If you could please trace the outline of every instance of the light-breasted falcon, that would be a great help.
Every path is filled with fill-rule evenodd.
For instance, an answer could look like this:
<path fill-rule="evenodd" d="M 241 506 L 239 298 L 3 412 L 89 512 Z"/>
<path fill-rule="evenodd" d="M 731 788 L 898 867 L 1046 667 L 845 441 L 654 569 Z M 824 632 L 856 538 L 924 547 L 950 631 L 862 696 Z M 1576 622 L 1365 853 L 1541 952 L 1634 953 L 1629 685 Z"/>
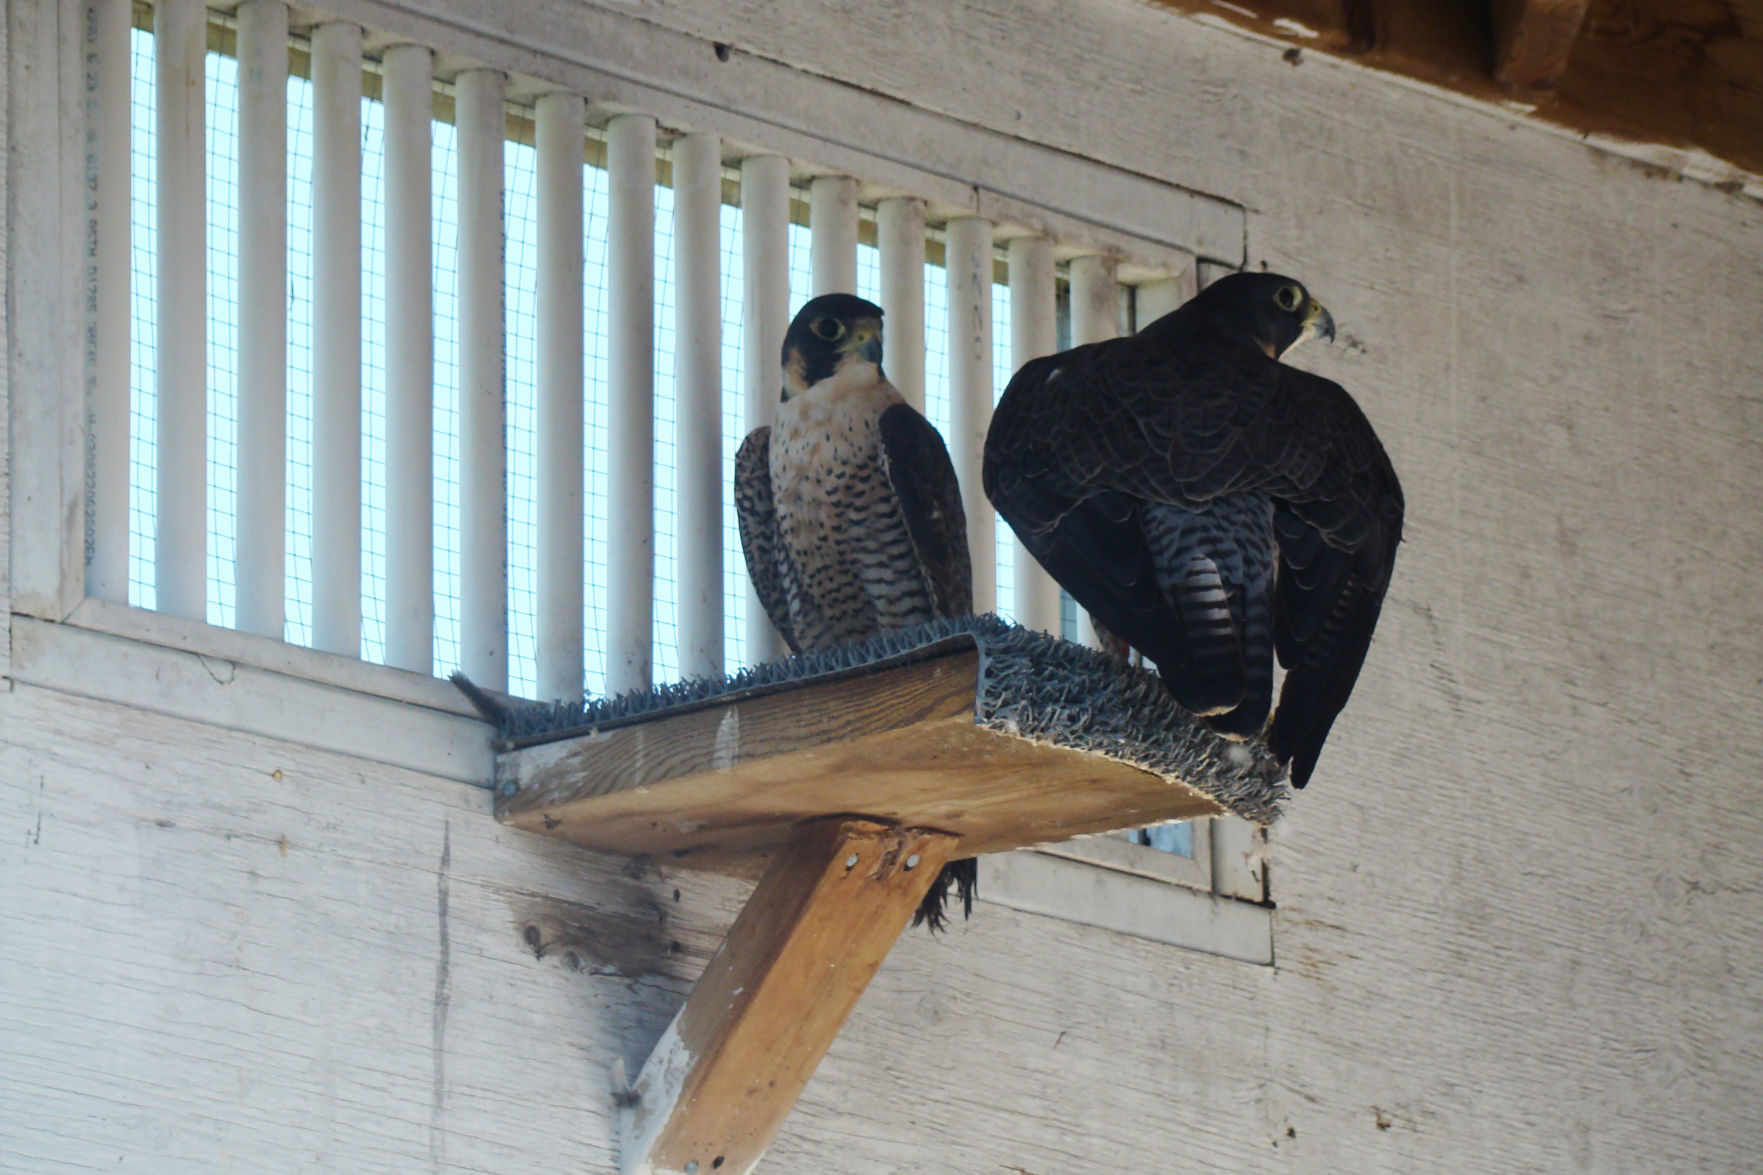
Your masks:
<path fill-rule="evenodd" d="M 750 432 L 737 452 L 734 493 L 746 563 L 758 598 L 793 653 L 825 648 L 972 612 L 972 576 L 964 513 L 957 478 L 941 436 L 882 374 L 882 309 L 850 294 L 831 294 L 807 302 L 784 336 L 782 399 L 774 426 Z M 920 908 L 918 919 L 939 927 L 948 884 L 956 883 L 965 908 L 971 905 L 975 861 L 951 862 Z"/>
<path fill-rule="evenodd" d="M 1132 336 L 1075 348 L 1028 363 L 1013 378 L 996 409 L 985 446 L 983 477 L 986 494 L 1043 566 L 1106 627 L 1154 662 L 1171 696 L 1222 734 L 1242 738 L 1262 732 L 1271 708 L 1274 655 L 1288 670 L 1265 741 L 1299 788 L 1308 782 L 1331 724 L 1344 706 L 1360 671 L 1390 578 L 1403 523 L 1403 497 L 1394 469 L 1366 417 L 1341 386 L 1278 361 L 1303 338 L 1335 335 L 1332 317 L 1298 282 L 1275 274 L 1233 274 Z"/>

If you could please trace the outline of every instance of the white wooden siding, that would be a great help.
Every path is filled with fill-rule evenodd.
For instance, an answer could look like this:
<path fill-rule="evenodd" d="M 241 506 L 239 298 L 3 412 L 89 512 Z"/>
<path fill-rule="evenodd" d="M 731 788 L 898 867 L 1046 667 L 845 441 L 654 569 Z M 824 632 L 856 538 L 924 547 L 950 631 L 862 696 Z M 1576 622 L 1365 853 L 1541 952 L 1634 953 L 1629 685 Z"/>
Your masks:
<path fill-rule="evenodd" d="M 1293 271 L 1335 312 L 1342 340 L 1296 357 L 1354 391 L 1388 443 L 1409 495 L 1408 540 L 1367 669 L 1309 787 L 1275 834 L 1275 966 L 1267 969 L 987 905 L 943 939 L 910 933 L 884 966 L 767 1158 L 763 1172 L 1273 1172 L 1755 1171 L 1763 1100 L 1763 952 L 1759 598 L 1750 583 L 1763 558 L 1763 357 L 1753 340 L 1763 288 L 1763 214 L 1754 202 L 1690 183 L 1671 183 L 1506 116 L 1310 56 L 1296 70 L 1269 47 L 1138 3 L 940 4 L 681 3 L 626 13 L 578 4 L 490 5 L 459 5 L 448 49 L 566 75 L 585 59 L 609 68 L 606 98 L 690 124 L 713 93 L 809 142 L 810 111 L 915 167 L 945 166 L 960 122 L 983 128 L 996 181 L 1060 190 L 1086 157 L 1138 174 L 1099 186 L 1123 205 L 1166 182 L 1217 193 L 1250 208 L 1247 261 Z M 52 691 L 27 684 L 22 643 L 0 709 L 0 1067 L 8 1083 L 0 1151 L 27 1170 L 611 1170 L 608 1066 L 642 1059 L 740 898 L 736 885 L 640 871 L 496 828 L 483 793 L 448 780 L 66 692 L 118 686 L 74 676 Z M 11 439 L 68 459 L 13 466 L 15 608 L 61 617 L 66 535 L 79 513 L 77 328 L 59 294 L 81 271 L 53 228 L 83 205 L 53 161 L 77 150 L 35 82 L 78 105 L 79 58 L 41 2 L 8 9 L 8 162 Z M 411 36 L 435 25 L 409 9 L 345 0 L 338 15 Z M 893 21 L 938 30 L 904 45 Z M 1023 169 L 1049 149 L 1068 163 Z"/>

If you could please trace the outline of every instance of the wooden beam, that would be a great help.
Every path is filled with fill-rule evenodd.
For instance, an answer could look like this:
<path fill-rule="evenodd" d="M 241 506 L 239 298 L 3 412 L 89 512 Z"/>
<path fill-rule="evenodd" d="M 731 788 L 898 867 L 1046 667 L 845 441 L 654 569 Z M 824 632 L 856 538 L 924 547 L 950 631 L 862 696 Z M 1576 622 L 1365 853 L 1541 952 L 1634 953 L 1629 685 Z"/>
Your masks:
<path fill-rule="evenodd" d="M 498 756 L 496 814 L 500 821 L 608 852 L 652 855 L 685 866 L 752 877 L 796 823 L 833 813 L 857 813 L 907 826 L 939 828 L 962 836 L 964 854 L 988 853 L 1169 820 L 1221 815 L 1223 807 L 1199 791 L 1108 756 L 1038 742 L 974 724 L 980 657 L 969 649 L 839 680 L 807 680 L 778 691 L 727 700 L 602 731 L 503 752 Z"/>
<path fill-rule="evenodd" d="M 1513 90 L 1552 91 L 1566 70 L 1588 6 L 1587 0 L 1490 0 L 1494 37 L 1494 80 Z"/>
<path fill-rule="evenodd" d="M 622 1175 L 745 1175 L 758 1163 L 812 1073 L 959 839 L 954 836 L 837 816 L 796 826 L 631 1089 L 625 1093 Z"/>

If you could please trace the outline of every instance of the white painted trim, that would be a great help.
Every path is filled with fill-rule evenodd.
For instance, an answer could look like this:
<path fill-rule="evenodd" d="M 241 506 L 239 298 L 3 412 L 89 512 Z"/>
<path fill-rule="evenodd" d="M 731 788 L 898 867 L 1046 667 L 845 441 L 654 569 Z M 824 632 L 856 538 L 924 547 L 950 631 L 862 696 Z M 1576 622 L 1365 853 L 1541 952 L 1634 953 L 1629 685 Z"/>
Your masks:
<path fill-rule="evenodd" d="M 89 214 L 85 187 L 90 166 L 82 115 L 85 83 L 82 5 L 66 1 L 7 4 L 8 37 L 7 206 L 7 300 L 11 541 L 9 550 L 11 607 L 59 620 L 83 598 L 84 415 L 91 358 L 85 332 L 85 234 Z"/>
<path fill-rule="evenodd" d="M 10 659 L 12 580 L 12 548 L 11 369 L 12 351 L 10 313 L 0 313 L 0 690 L 10 690 Z M 8 226 L 0 234 L 0 296 L 5 296 L 9 307 L 12 287 L 10 216 L 8 211 Z M 11 209 L 11 153 L 10 149 L 0 153 L 0 208 Z M 0 66 L 11 67 L 11 5 L 0 16 Z M 10 127 L 11 91 L 11 70 L 7 67 L 7 75 L 0 79 L 0 127 Z"/>
<path fill-rule="evenodd" d="M 36 686 L 251 735 L 268 737 L 487 788 L 493 776 L 492 728 L 473 717 L 362 691 L 354 682 L 331 684 L 196 649 L 173 648 L 72 623 L 56 623 L 15 615 L 12 671 L 17 680 Z M 237 638 L 255 648 L 274 644 L 262 638 L 209 628 L 206 633 Z M 351 664 L 342 657 L 327 656 L 335 665 Z"/>
<path fill-rule="evenodd" d="M 92 356 L 87 439 L 89 493 L 85 523 L 88 593 L 126 603 L 129 589 L 130 402 L 131 186 L 131 0 L 97 0 L 89 8 L 94 99 L 86 132 L 94 171 L 91 210 L 94 222 L 91 280 L 93 288 Z M 257 43 L 243 31 L 259 28 L 258 21 L 246 20 L 241 24 L 240 56 Z M 247 157 L 240 171 L 247 190 L 254 173 Z M 274 41 L 285 60 L 287 40 L 285 26 Z M 247 133 L 241 144 L 242 152 L 252 150 L 260 141 Z M 242 11 L 250 12 L 281 0 L 259 0 Z M 242 201 L 242 224 L 250 226 L 250 203 Z M 247 477 L 240 471 L 241 505 L 246 499 Z M 260 238 L 246 227 L 241 244 Z M 253 266 L 241 266 L 244 281 L 252 277 Z M 242 96 L 250 94 L 241 69 Z M 241 573 L 251 563 L 241 558 Z M 241 438 L 247 434 L 241 418 Z"/>
<path fill-rule="evenodd" d="M 978 896 L 981 902 L 1086 925 L 1268 967 L 1273 964 L 1272 912 L 1269 908 L 1110 869 L 1099 868 L 1036 850 L 1024 850 L 982 857 Z"/>
<path fill-rule="evenodd" d="M 1266 831 L 1238 817 L 1228 816 L 1210 820 L 1210 848 L 1214 889 L 1221 894 L 1254 902 L 1265 902 L 1269 897 L 1266 879 Z"/>
<path fill-rule="evenodd" d="M 731 156 L 767 151 L 814 163 L 814 174 L 837 172 L 858 177 L 863 201 L 903 194 L 925 198 L 932 220 L 975 214 L 1020 231 L 1045 233 L 1070 246 L 1111 251 L 1124 246 L 1126 258 L 1160 267 L 1159 254 L 1179 273 L 1180 259 L 1155 247 L 1242 263 L 1246 247 L 1244 210 L 1240 205 L 997 132 L 733 48 L 722 61 L 711 41 L 667 29 L 644 18 L 573 0 L 538 0 L 509 7 L 494 0 L 454 0 L 443 17 L 379 0 L 332 0 L 328 10 L 398 38 L 428 44 L 439 52 L 483 62 L 512 73 L 510 96 L 525 102 L 545 90 L 563 87 L 588 96 L 592 112 L 646 112 L 667 126 L 720 132 Z"/>
<path fill-rule="evenodd" d="M 66 625 L 161 648 L 237 662 L 282 676 L 351 691 L 412 706 L 466 716 L 476 715 L 472 707 L 450 682 L 421 674 L 163 614 L 88 598 L 69 617 Z"/>
<path fill-rule="evenodd" d="M 1213 853 L 1210 834 L 1211 820 L 1191 821 L 1192 855 L 1186 856 L 1131 842 L 1123 832 L 1084 837 L 1054 845 L 1042 846 L 1038 851 L 1064 858 L 1205 891 L 1214 890 Z"/>

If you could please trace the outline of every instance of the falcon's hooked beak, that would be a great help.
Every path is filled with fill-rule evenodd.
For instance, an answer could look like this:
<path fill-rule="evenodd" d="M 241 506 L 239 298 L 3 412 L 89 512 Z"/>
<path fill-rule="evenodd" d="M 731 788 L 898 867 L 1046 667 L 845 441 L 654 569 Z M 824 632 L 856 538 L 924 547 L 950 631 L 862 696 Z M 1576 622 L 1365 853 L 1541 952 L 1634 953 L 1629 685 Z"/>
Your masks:
<path fill-rule="evenodd" d="M 1331 315 L 1322 304 L 1312 297 L 1308 297 L 1299 341 L 1310 338 L 1323 338 L 1332 343 L 1336 336 L 1335 325 Z"/>
<path fill-rule="evenodd" d="M 855 355 L 861 359 L 880 366 L 882 358 L 882 339 L 881 324 L 879 319 L 860 319 L 853 323 L 851 329 L 839 346 L 841 352 Z"/>

